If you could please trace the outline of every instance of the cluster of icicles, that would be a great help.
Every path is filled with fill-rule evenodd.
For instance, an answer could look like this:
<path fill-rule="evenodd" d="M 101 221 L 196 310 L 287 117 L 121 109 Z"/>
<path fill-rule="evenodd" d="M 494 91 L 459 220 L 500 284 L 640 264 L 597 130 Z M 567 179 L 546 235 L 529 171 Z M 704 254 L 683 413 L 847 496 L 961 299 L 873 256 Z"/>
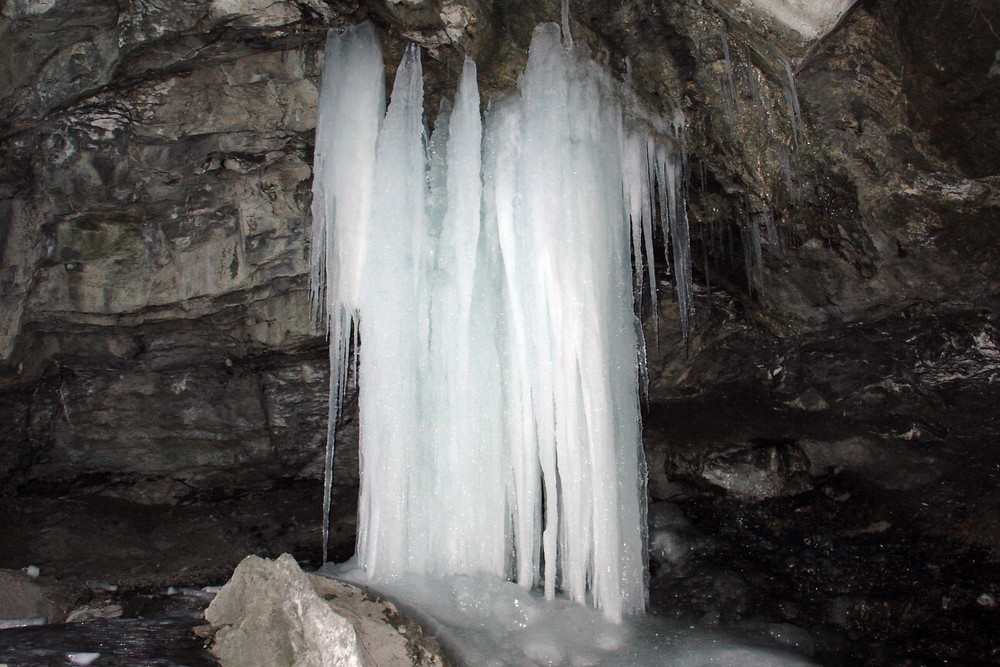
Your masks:
<path fill-rule="evenodd" d="M 331 402 L 324 517 L 329 513 L 334 428 L 344 397 L 352 349 L 358 354 L 361 467 L 357 563 L 376 582 L 408 575 L 488 574 L 596 606 L 611 620 L 644 609 L 644 471 L 638 402 L 643 342 L 632 290 L 647 288 L 654 305 L 653 223 L 659 221 L 671 242 L 682 314 L 690 312 L 690 275 L 683 191 L 682 118 L 660 119 L 636 110 L 630 91 L 573 47 L 554 23 L 536 29 L 528 64 L 515 92 L 493 98 L 483 119 L 474 61 L 466 60 L 453 107 L 443 105 L 429 138 L 425 130 L 420 50 L 411 45 L 400 63 L 386 111 L 383 59 L 371 24 L 331 32 L 325 55 L 316 140 L 312 272 L 315 315 L 330 328 Z"/>

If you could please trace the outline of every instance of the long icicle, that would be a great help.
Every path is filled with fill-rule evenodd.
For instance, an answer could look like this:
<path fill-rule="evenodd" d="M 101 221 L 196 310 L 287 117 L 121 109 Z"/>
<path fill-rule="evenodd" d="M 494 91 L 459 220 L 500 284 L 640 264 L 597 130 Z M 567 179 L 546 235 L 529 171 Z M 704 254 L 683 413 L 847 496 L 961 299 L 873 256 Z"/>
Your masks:
<path fill-rule="evenodd" d="M 380 44 L 371 24 L 366 23 L 342 31 L 330 30 L 327 38 L 317 121 L 314 162 L 312 211 L 313 223 L 310 253 L 310 296 L 313 321 L 329 334 L 330 392 L 324 473 L 322 562 L 326 562 L 329 540 L 329 518 L 332 494 L 336 426 L 341 412 L 346 386 L 351 338 L 358 325 L 361 260 L 366 239 L 364 232 L 370 213 L 376 139 L 380 120 L 384 112 L 384 71 Z"/>

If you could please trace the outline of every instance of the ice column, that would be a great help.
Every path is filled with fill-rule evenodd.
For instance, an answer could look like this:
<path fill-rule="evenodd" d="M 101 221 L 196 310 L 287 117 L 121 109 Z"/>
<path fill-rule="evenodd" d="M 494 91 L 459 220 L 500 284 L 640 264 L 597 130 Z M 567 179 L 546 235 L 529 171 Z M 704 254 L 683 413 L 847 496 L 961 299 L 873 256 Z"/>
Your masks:
<path fill-rule="evenodd" d="M 373 580 L 415 575 L 490 574 L 596 606 L 612 619 L 644 609 L 645 495 L 638 403 L 640 329 L 633 307 L 633 285 L 642 283 L 643 257 L 652 264 L 653 219 L 659 211 L 673 244 L 688 244 L 682 188 L 684 161 L 670 121 L 628 112 L 622 86 L 562 38 L 557 24 L 538 27 L 520 85 L 503 99 L 495 98 L 483 123 L 473 61 L 465 63 L 453 108 L 445 104 L 429 141 L 424 133 L 420 51 L 409 47 L 396 74 L 391 101 L 383 120 L 381 96 L 362 87 L 382 89 L 375 37 L 369 26 L 333 34 L 329 43 L 321 104 L 340 104 L 321 111 L 315 185 L 314 290 L 331 330 L 331 433 L 341 400 L 352 328 L 360 333 L 360 390 L 361 484 L 357 560 Z M 655 278 L 649 265 L 649 296 L 656 301 Z M 361 68 L 368 74 L 367 84 L 348 77 Z M 356 142 L 351 153 L 335 153 L 340 143 Z M 687 255 L 675 247 L 674 270 Z"/>
<path fill-rule="evenodd" d="M 609 81 L 594 67 L 563 47 L 557 25 L 544 25 L 537 29 L 517 96 L 492 109 L 487 132 L 487 229 L 496 224 L 507 299 L 502 355 L 513 362 L 507 365 L 504 412 L 511 416 L 513 529 L 516 580 L 525 585 L 542 584 L 550 597 L 558 587 L 580 603 L 589 598 L 611 618 L 640 610 L 644 606 L 642 472 L 639 433 L 635 317 L 632 308 L 632 241 L 628 212 L 635 210 L 641 239 L 643 202 L 650 189 L 648 168 L 644 184 L 626 183 L 623 161 L 627 135 L 622 110 Z M 646 158 L 645 137 L 627 142 L 641 153 L 628 158 Z"/>

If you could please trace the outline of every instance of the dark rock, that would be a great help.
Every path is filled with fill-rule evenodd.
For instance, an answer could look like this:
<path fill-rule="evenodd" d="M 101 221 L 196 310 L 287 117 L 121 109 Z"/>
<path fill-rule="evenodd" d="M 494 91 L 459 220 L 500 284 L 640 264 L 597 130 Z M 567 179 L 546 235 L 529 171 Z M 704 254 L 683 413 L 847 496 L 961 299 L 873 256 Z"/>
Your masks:
<path fill-rule="evenodd" d="M 0 627 L 5 627 L 2 622 L 28 624 L 39 621 L 43 623 L 59 623 L 65 621 L 74 596 L 71 590 L 50 581 L 43 582 L 22 572 L 7 570 L 0 570 Z"/>
<path fill-rule="evenodd" d="M 305 359 L 299 356 L 281 356 L 261 372 L 268 429 L 275 457 L 282 470 L 292 474 L 321 478 L 326 445 L 326 429 L 328 413 L 329 368 L 327 360 Z M 334 477 L 339 484 L 357 486 L 359 469 L 358 454 L 358 431 L 356 419 L 356 391 L 350 391 L 347 397 L 344 416 L 337 431 L 335 447 Z"/>
<path fill-rule="evenodd" d="M 94 471 L 187 475 L 258 462 L 268 457 L 270 445 L 260 399 L 260 388 L 255 377 L 235 369 L 225 370 L 206 365 L 191 368 L 156 372 L 130 367 L 126 372 L 64 373 L 58 387 L 53 387 L 55 414 L 40 414 L 35 417 L 53 424 L 50 444 L 37 454 L 34 475 L 55 477 Z M 160 408 L 153 413 L 149 408 L 151 401 Z"/>
<path fill-rule="evenodd" d="M 922 455 L 904 442 L 881 441 L 859 437 L 833 442 L 802 441 L 801 446 L 809 462 L 810 473 L 816 477 L 831 471 L 848 470 L 862 474 L 884 488 L 898 490 L 910 490 L 922 487 L 938 479 L 941 474 L 932 458 Z"/>
<path fill-rule="evenodd" d="M 679 506 L 675 503 L 661 501 L 652 503 L 648 506 L 648 522 L 651 529 L 669 529 L 684 528 L 690 525 L 690 523 L 683 513 Z"/>
<path fill-rule="evenodd" d="M 757 499 L 802 492 L 812 487 L 805 472 L 808 468 L 808 459 L 795 442 L 761 442 L 750 448 L 713 452 L 702 462 L 699 472 L 701 477 L 735 495 L 746 498 Z"/>
<path fill-rule="evenodd" d="M 246 472 L 235 479 L 220 474 L 197 485 L 186 485 L 184 493 L 168 480 L 82 476 L 71 484 L 35 482 L 18 496 L 8 495 L 0 500 L 5 521 L 0 527 L 0 565 L 11 568 L 34 562 L 44 567 L 43 572 L 65 581 L 85 582 L 97 580 L 126 588 L 220 584 L 247 553 L 275 556 L 289 551 L 301 562 L 319 566 L 322 489 L 318 481 L 277 479 L 267 470 L 251 486 Z M 331 525 L 330 560 L 345 560 L 354 552 L 356 491 L 349 487 L 335 489 Z"/>

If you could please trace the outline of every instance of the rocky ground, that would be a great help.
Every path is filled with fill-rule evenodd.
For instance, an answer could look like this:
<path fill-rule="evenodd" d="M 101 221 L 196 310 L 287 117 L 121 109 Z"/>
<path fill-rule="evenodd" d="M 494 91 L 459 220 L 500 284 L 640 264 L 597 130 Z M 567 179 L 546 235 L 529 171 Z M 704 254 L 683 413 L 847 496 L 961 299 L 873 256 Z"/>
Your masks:
<path fill-rule="evenodd" d="M 654 350 L 644 434 L 650 471 L 651 605 L 656 612 L 723 624 L 786 623 L 808 630 L 821 665 L 992 664 L 1000 658 L 995 628 L 1000 619 L 1000 484 L 1000 420 L 995 406 L 998 369 L 996 322 L 993 310 L 918 305 L 870 324 L 849 325 L 821 334 L 780 340 L 741 319 L 742 306 L 717 295 L 709 301 L 701 291 L 695 334 L 688 347 Z M 664 311 L 660 327 L 677 326 Z"/>
<path fill-rule="evenodd" d="M 875 399 L 869 414 L 846 416 L 834 394 L 816 389 L 811 397 L 735 387 L 704 396 L 660 395 L 647 412 L 645 429 L 650 465 L 650 611 L 750 635 L 779 634 L 826 665 L 883 665 L 990 664 L 999 659 L 1000 583 L 1000 454 L 988 445 L 997 439 L 1000 423 L 991 412 L 992 392 L 963 386 L 937 390 L 920 413 L 893 414 Z M 270 556 L 291 552 L 306 566 L 318 564 L 320 485 L 311 480 L 285 480 L 199 490 L 169 479 L 89 478 L 70 484 L 35 484 L 8 491 L 2 500 L 4 521 L 0 531 L 0 567 L 17 569 L 36 564 L 63 612 L 118 604 L 125 616 L 142 611 L 137 601 L 169 586 L 197 587 L 224 582 L 246 553 Z M 353 550 L 355 489 L 345 486 L 335 496 L 331 560 L 345 559 Z M 822 349 L 804 346 L 806 358 Z M 117 586 L 113 593 L 93 582 Z"/>
<path fill-rule="evenodd" d="M 1000 617 L 1000 561 L 997 557 L 997 484 L 1000 479 L 1000 455 L 969 456 L 996 438 L 996 422 L 972 433 L 950 429 L 948 448 L 936 448 L 933 458 L 920 450 L 919 443 L 903 445 L 906 454 L 888 455 L 872 436 L 844 437 L 845 421 L 812 416 L 806 420 L 786 406 L 744 396 L 742 408 L 754 415 L 753 425 L 742 425 L 738 432 L 745 445 L 707 452 L 695 441 L 668 462 L 670 486 L 651 490 L 670 499 L 651 503 L 651 599 L 654 612 L 753 628 L 754 623 L 787 623 L 809 631 L 820 665 L 876 665 L 993 664 L 1000 656 L 995 628 Z M 691 420 L 676 432 L 716 430 L 734 403 L 700 402 L 678 406 Z M 716 423 L 708 429 L 698 428 L 710 419 Z"/>

